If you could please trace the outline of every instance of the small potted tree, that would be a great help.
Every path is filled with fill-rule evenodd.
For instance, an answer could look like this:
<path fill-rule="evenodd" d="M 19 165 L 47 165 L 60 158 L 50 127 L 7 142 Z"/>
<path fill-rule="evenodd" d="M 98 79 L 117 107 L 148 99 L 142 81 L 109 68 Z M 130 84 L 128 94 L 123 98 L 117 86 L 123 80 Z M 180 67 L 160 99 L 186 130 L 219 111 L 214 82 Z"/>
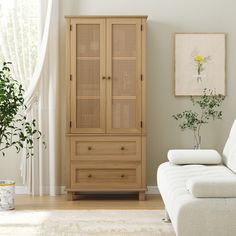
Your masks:
<path fill-rule="evenodd" d="M 180 127 L 182 131 L 188 130 L 192 130 L 194 138 L 195 142 L 194 149 L 200 149 L 201 145 L 202 138 L 201 137 L 201 130 L 202 126 L 207 124 L 212 120 L 222 119 L 222 112 L 219 108 L 224 100 L 225 96 L 218 94 L 211 90 L 204 89 L 203 94 L 203 95 L 197 98 L 190 97 L 191 103 L 192 101 L 193 106 L 197 106 L 198 110 L 192 111 L 194 110 L 186 110 L 180 113 L 173 115 L 173 118 L 178 121 L 180 121 L 179 127 Z"/>
<path fill-rule="evenodd" d="M 11 77 L 9 65 L 10 63 L 5 62 L 0 70 L 0 152 L 4 158 L 6 155 L 5 151 L 10 148 L 14 148 L 18 154 L 21 150 L 25 148 L 27 157 L 30 157 L 34 155 L 33 151 L 34 141 L 41 137 L 41 132 L 37 129 L 36 124 L 36 120 L 28 121 L 25 115 L 25 112 L 27 108 L 24 103 L 24 90 L 21 84 L 16 80 Z M 0 210 L 14 209 L 14 188 L 15 184 L 14 181 L 4 180 L 0 180 Z"/>

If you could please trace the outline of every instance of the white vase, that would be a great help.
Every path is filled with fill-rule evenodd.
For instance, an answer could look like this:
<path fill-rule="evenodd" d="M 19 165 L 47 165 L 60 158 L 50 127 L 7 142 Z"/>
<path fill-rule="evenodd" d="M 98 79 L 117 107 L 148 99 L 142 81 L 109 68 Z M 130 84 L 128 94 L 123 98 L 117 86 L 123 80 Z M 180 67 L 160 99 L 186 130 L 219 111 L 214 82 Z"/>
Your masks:
<path fill-rule="evenodd" d="M 11 210 L 15 208 L 14 203 L 15 187 L 15 183 L 14 181 L 6 180 L 0 180 L 0 210 Z"/>

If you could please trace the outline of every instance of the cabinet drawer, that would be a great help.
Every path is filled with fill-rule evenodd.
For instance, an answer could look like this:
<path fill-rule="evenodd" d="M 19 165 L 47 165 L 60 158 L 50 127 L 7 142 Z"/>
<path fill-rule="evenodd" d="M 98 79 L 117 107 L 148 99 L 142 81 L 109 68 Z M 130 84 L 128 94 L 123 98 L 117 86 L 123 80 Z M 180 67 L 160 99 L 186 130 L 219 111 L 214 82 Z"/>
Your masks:
<path fill-rule="evenodd" d="M 71 180 L 72 188 L 93 189 L 105 189 L 107 190 L 117 188 L 122 188 L 124 189 L 129 188 L 133 188 L 133 189 L 141 187 L 141 168 L 140 164 L 136 163 L 126 164 L 118 164 L 118 163 L 111 165 L 110 163 L 109 165 L 103 164 L 99 164 L 95 166 L 83 164 L 79 164 L 75 162 L 76 163 L 72 163 L 72 171 Z"/>
<path fill-rule="evenodd" d="M 141 137 L 110 137 L 108 138 L 104 137 L 90 138 L 80 137 L 76 137 L 71 139 L 71 151 L 72 157 L 71 155 L 72 160 L 141 160 Z"/>

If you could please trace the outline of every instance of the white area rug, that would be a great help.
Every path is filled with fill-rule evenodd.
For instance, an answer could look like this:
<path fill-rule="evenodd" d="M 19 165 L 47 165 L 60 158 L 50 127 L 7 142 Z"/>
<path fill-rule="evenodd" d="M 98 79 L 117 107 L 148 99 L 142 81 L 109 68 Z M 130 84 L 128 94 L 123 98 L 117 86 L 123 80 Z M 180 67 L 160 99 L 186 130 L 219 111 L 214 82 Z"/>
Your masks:
<path fill-rule="evenodd" d="M 78 210 L 36 211 L 4 211 L 0 212 L 0 235 L 9 236 L 29 236 L 33 235 L 48 236 L 94 236 L 127 236 L 175 236 L 171 223 L 163 223 L 162 219 L 164 216 L 164 210 Z"/>

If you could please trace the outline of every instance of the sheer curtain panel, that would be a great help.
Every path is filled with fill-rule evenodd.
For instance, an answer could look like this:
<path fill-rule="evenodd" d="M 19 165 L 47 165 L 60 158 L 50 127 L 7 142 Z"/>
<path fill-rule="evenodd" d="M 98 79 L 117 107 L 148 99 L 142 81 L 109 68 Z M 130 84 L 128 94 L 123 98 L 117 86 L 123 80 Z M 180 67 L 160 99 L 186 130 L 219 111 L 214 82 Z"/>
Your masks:
<path fill-rule="evenodd" d="M 25 95 L 25 101 L 28 108 L 27 119 L 36 119 L 38 122 L 38 128 L 42 131 L 47 147 L 45 149 L 41 142 L 38 142 L 34 149 L 34 157 L 26 159 L 26 156 L 22 153 L 21 171 L 24 183 L 27 188 L 29 194 L 36 195 L 42 195 L 46 194 L 53 195 L 60 193 L 60 165 L 59 138 L 60 134 L 59 99 L 58 57 L 58 10 L 58 0 L 23 0 L 21 1 L 13 0 L 6 1 L 12 4 L 9 10 L 9 18 L 6 17 L 5 28 L 0 36 L 1 47 L 0 52 L 2 56 L 2 60 L 13 62 L 13 76 L 21 81 L 26 90 Z M 34 40 L 35 46 L 33 47 L 24 39 L 28 36 L 30 39 L 31 30 L 31 26 L 28 21 L 28 31 L 22 30 L 25 24 L 20 24 L 21 20 L 21 15 L 18 14 L 22 6 L 23 2 L 30 10 L 33 2 L 38 19 L 32 27 L 35 31 L 35 36 L 30 40 Z M 12 25 L 12 40 L 9 42 L 9 29 L 6 29 L 10 22 Z M 20 43 L 15 35 L 20 35 L 22 41 Z M 19 24 L 18 30 L 15 26 Z M 26 12 L 22 10 L 22 15 Z M 28 54 L 23 53 L 28 50 Z"/>

